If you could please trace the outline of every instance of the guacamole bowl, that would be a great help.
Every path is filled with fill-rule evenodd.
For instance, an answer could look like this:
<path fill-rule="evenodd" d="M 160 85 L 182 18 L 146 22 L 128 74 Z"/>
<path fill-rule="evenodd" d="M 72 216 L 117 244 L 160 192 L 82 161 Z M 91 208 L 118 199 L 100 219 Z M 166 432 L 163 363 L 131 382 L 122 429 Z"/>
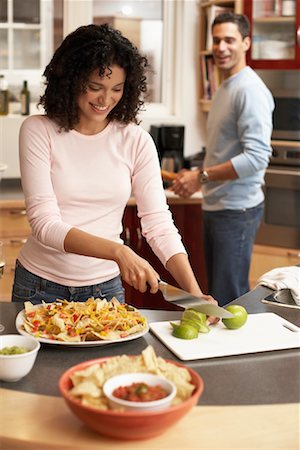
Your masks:
<path fill-rule="evenodd" d="M 7 382 L 15 382 L 29 374 L 35 362 L 41 344 L 35 339 L 31 337 L 23 336 L 16 334 L 8 334 L 6 335 L 0 335 L 0 380 Z"/>

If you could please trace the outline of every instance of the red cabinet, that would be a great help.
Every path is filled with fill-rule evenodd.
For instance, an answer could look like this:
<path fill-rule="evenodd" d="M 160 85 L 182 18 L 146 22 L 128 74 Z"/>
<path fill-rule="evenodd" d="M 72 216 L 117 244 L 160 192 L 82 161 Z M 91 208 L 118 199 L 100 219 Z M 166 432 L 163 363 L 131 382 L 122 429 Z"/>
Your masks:
<path fill-rule="evenodd" d="M 248 53 L 248 64 L 255 69 L 300 69 L 300 0 L 248 0 L 244 2 L 244 11 L 251 23 L 251 33 L 252 43 L 250 51 Z"/>
<path fill-rule="evenodd" d="M 176 226 L 179 230 L 188 253 L 191 265 L 203 292 L 207 292 L 207 282 L 204 259 L 204 255 L 202 233 L 202 214 L 201 203 L 195 204 L 182 204 L 170 205 Z M 130 246 L 134 251 L 149 262 L 161 276 L 161 279 L 175 285 L 177 285 L 174 279 L 164 267 L 156 256 L 152 251 L 150 247 L 142 236 L 141 231 L 140 222 L 137 216 L 137 210 L 135 205 L 131 205 L 126 207 L 123 224 L 124 226 L 123 238 L 126 244 Z M 144 294 L 125 284 L 125 290 L 126 302 L 134 305 L 138 307 L 161 309 L 177 309 L 164 301 L 160 293 L 153 295 L 148 292 Z"/>

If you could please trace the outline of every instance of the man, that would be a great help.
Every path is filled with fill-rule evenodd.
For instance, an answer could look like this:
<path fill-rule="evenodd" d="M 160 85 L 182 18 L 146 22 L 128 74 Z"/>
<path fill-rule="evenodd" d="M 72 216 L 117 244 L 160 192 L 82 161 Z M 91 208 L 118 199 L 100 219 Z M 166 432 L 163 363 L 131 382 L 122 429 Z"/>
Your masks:
<path fill-rule="evenodd" d="M 263 215 L 264 203 L 263 185 L 265 171 L 272 151 L 270 144 L 272 129 L 272 114 L 274 103 L 272 95 L 260 78 L 246 63 L 246 53 L 250 46 L 249 21 L 245 16 L 232 13 L 226 13 L 217 16 L 212 26 L 214 60 L 222 75 L 223 80 L 212 101 L 212 106 L 208 117 L 207 126 L 208 135 L 203 170 L 183 171 L 177 176 L 172 188 L 179 196 L 188 197 L 201 188 L 203 195 L 204 240 L 209 289 L 209 293 L 222 305 L 226 304 L 249 290 L 248 276 L 254 239 Z"/>

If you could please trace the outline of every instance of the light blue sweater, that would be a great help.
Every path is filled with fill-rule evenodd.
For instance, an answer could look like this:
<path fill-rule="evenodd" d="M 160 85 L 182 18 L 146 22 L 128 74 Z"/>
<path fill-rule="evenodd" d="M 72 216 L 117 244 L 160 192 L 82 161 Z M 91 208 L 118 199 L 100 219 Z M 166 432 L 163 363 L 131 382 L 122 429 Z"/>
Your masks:
<path fill-rule="evenodd" d="M 254 207 L 263 201 L 264 197 L 262 187 L 264 183 L 264 176 L 272 151 L 270 144 L 272 129 L 272 112 L 274 108 L 274 101 L 272 95 L 258 75 L 250 67 L 246 67 L 239 72 L 224 81 L 214 96 L 207 123 L 208 131 L 208 137 L 204 167 L 212 166 L 231 160 L 233 166 L 239 177 L 234 181 L 210 182 L 203 186 L 203 209 L 213 211 L 228 209 L 241 209 Z"/>

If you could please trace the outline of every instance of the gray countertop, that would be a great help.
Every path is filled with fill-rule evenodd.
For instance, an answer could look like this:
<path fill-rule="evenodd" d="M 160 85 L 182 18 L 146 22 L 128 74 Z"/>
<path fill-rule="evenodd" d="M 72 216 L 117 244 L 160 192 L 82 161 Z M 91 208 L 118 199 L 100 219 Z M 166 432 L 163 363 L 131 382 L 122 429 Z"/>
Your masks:
<path fill-rule="evenodd" d="M 204 393 L 201 399 L 201 404 L 208 405 L 235 405 L 289 403 L 300 402 L 300 395 L 298 382 L 300 373 L 299 349 L 290 349 L 234 356 L 221 357 L 203 360 L 199 360 L 183 363 L 198 372 L 204 380 L 205 386 Z M 158 355 L 182 363 L 150 332 L 138 339 L 116 344 L 111 344 L 98 347 L 66 347 L 43 344 L 30 375 L 15 383 L 1 383 L 1 387 L 9 389 L 53 396 L 59 396 L 58 381 L 61 374 L 68 368 L 81 362 L 101 357 L 123 354 L 138 354 L 149 345 L 152 345 Z M 233 302 L 244 305 L 249 313 L 273 312 L 283 317 L 298 326 L 300 325 L 300 310 L 263 304 L 260 300 L 273 291 L 261 286 Z M 4 333 L 16 333 L 15 319 L 18 312 L 23 308 L 23 304 L 4 303 L 0 304 L 1 321 L 5 326 Z M 181 312 L 175 311 L 151 310 L 147 309 L 142 311 L 149 321 L 176 320 L 181 316 Z"/>

